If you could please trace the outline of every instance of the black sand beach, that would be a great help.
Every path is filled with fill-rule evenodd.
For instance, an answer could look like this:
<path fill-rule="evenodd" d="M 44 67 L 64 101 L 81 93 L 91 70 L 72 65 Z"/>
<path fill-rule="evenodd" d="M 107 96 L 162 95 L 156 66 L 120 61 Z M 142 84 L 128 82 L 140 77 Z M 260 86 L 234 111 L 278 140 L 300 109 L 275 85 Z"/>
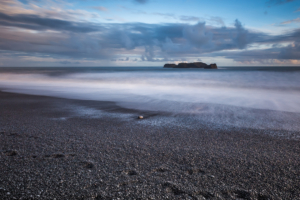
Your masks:
<path fill-rule="evenodd" d="M 197 124 L 190 123 L 187 116 L 123 109 L 110 102 L 85 101 L 26 95 L 0 92 L 0 199 L 161 199 L 256 199 L 260 200 L 273 199 L 300 199 L 300 140 L 284 138 L 265 134 L 265 130 L 230 127 L 221 127 L 199 121 Z M 140 115 L 144 115 L 146 119 L 140 120 L 136 119 Z M 292 133 L 299 136 L 299 132 Z"/>

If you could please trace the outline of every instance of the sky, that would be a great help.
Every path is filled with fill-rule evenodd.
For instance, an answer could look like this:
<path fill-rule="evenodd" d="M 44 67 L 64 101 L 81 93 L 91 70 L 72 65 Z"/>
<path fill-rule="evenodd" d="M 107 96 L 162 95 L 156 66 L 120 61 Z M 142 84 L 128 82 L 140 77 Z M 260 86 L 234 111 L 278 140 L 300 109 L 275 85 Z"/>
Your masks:
<path fill-rule="evenodd" d="M 193 62 L 217 63 L 218 66 L 300 66 L 300 0 L 148 0 L 10 0 L 0 0 L 0 66 L 162 66 L 166 63 Z"/>

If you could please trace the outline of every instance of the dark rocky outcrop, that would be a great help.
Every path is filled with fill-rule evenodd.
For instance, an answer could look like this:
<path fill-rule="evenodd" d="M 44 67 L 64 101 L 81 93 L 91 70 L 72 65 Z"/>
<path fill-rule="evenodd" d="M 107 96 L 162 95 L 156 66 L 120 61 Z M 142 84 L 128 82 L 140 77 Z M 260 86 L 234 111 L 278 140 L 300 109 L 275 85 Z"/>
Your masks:
<path fill-rule="evenodd" d="M 214 63 L 212 64 L 210 64 L 209 67 L 211 69 L 217 69 L 218 68 L 216 64 Z"/>
<path fill-rule="evenodd" d="M 179 63 L 178 65 L 174 64 L 166 64 L 165 63 L 164 68 L 196 68 L 213 69 L 217 69 L 217 65 L 216 64 L 212 64 L 208 65 L 205 63 L 199 62 L 196 62 L 192 63 Z"/>
<path fill-rule="evenodd" d="M 165 63 L 164 68 L 174 68 L 178 65 L 174 64 L 166 64 Z"/>

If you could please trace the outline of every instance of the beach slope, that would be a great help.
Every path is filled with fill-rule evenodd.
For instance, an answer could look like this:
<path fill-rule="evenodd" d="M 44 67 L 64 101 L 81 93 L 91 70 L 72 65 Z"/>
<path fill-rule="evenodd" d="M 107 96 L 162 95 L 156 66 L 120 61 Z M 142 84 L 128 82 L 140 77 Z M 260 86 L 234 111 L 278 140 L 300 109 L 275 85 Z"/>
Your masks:
<path fill-rule="evenodd" d="M 171 115 L 167 113 L 158 113 L 124 109 L 111 102 L 83 101 L 0 92 L 0 199 L 135 199 L 292 199 L 299 199 L 300 191 L 300 141 L 263 134 L 263 130 L 232 127 L 218 128 L 212 124 L 203 123 L 199 121 L 195 126 L 187 121 L 185 115 Z M 140 115 L 144 115 L 143 121 L 136 118 Z"/>

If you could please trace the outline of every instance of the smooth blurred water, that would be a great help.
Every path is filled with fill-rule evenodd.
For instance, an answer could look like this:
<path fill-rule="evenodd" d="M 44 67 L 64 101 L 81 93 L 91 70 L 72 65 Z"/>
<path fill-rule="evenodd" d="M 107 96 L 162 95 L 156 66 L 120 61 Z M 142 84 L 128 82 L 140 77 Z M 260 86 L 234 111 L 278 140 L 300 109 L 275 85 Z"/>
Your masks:
<path fill-rule="evenodd" d="M 144 110 L 163 111 L 174 113 L 196 114 L 210 116 L 211 121 L 218 120 L 235 125 L 241 124 L 245 126 L 268 127 L 278 127 L 291 130 L 300 130 L 298 123 L 300 119 L 300 68 L 294 67 L 266 67 L 246 68 L 226 67 L 215 70 L 209 69 L 166 69 L 159 67 L 108 67 L 52 68 L 0 68 L 0 88 L 9 91 L 30 94 L 35 94 L 87 100 L 114 101 L 124 107 Z M 250 111 L 254 109 L 268 110 L 268 115 Z M 277 126 L 273 125 L 276 120 Z"/>

